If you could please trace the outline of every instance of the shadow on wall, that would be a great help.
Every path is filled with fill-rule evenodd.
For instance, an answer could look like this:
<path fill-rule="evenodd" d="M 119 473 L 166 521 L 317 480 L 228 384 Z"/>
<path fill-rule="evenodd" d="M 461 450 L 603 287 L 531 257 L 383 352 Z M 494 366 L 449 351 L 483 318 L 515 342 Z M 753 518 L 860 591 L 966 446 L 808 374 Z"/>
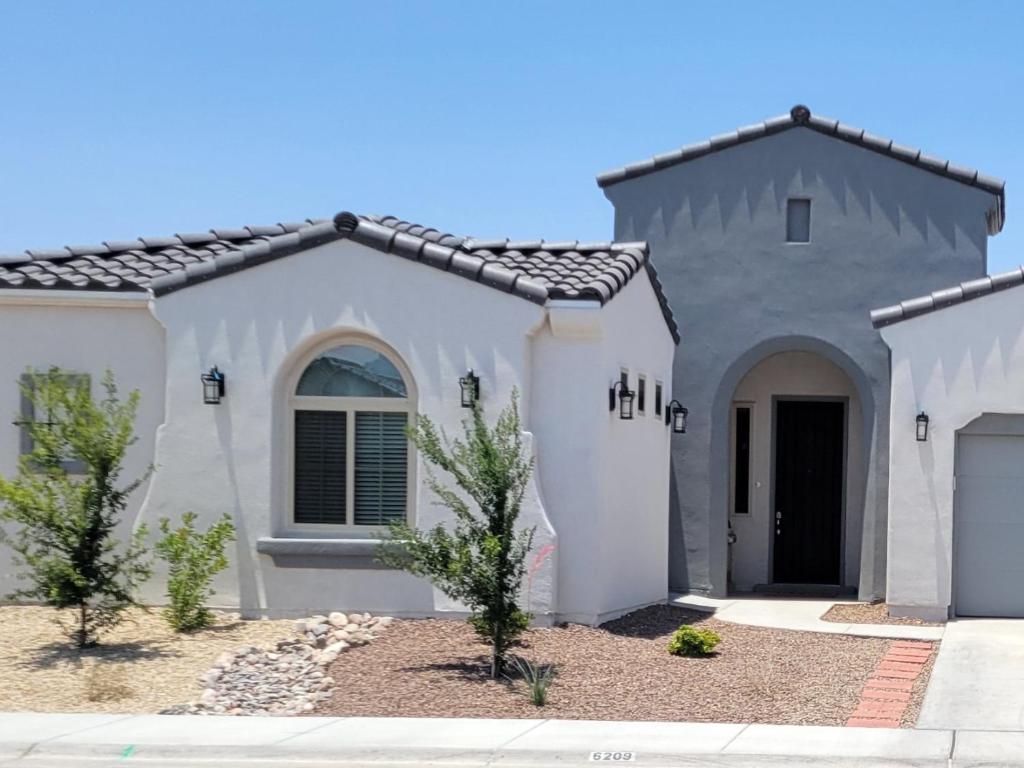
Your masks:
<path fill-rule="evenodd" d="M 772 205 L 776 217 L 782 214 L 791 190 L 817 188 L 827 193 L 835 207 L 844 217 L 856 213 L 859 219 L 887 222 L 892 232 L 903 236 L 910 227 L 923 244 L 938 239 L 937 247 L 957 250 L 957 237 L 968 238 L 978 254 L 986 251 L 986 231 L 977 225 L 978 210 L 964 205 L 963 187 L 954 182 L 943 184 L 927 172 L 805 129 L 795 129 L 711 155 L 643 177 L 646 198 L 637 206 L 630 205 L 630 197 L 608 193 L 635 238 L 659 229 L 669 241 L 673 231 L 694 231 L 703 225 L 716 226 L 725 234 L 738 217 L 753 222 L 758 210 Z M 763 162 L 767 147 L 779 162 Z M 660 205 L 650 206 L 649 199 L 660 200 Z"/>
<path fill-rule="evenodd" d="M 240 498 L 239 485 L 236 470 L 233 432 L 230 409 L 217 407 L 215 415 L 216 427 L 221 448 L 221 455 L 225 457 L 225 463 L 233 500 L 232 521 L 236 529 L 235 544 L 235 571 L 238 584 L 239 604 L 241 608 L 263 607 L 260 597 L 258 566 L 254 561 L 248 521 L 243 511 Z M 225 573 L 231 575 L 233 570 L 228 569 Z"/>

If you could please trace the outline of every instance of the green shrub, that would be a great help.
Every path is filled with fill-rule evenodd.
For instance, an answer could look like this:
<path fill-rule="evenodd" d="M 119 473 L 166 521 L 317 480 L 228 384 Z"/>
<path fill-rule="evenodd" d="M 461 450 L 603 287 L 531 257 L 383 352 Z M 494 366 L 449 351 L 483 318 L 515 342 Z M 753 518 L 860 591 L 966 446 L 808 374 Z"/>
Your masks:
<path fill-rule="evenodd" d="M 156 545 L 156 553 L 169 564 L 167 592 L 170 603 L 164 614 L 171 627 L 181 632 L 198 630 L 210 626 L 213 616 L 205 606 L 205 600 L 214 593 L 210 585 L 214 576 L 229 565 L 224 551 L 227 544 L 235 539 L 235 529 L 228 514 L 216 522 L 204 533 L 197 532 L 194 527 L 196 513 L 188 512 L 182 516 L 181 526 L 171 531 L 169 518 L 162 518 L 159 522 L 163 537 Z"/>
<path fill-rule="evenodd" d="M 524 445 L 518 407 L 518 393 L 513 389 L 510 403 L 503 409 L 493 427 L 486 423 L 479 401 L 475 401 L 469 419 L 463 422 L 464 438 L 449 439 L 431 419 L 421 414 L 407 434 L 428 464 L 428 485 L 454 516 L 453 524 L 421 530 L 400 522 L 390 525 L 391 538 L 380 546 L 377 558 L 384 564 L 423 577 L 449 597 L 467 606 L 471 610 L 470 624 L 491 647 L 491 677 L 498 679 L 506 663 L 506 654 L 529 624 L 530 616 L 519 607 L 520 593 L 535 527 L 517 528 L 517 522 L 534 463 Z M 435 466 L 448 474 L 458 491 L 433 473 Z"/>
<path fill-rule="evenodd" d="M 668 645 L 668 652 L 674 655 L 693 657 L 698 657 L 710 655 L 721 639 L 719 635 L 712 630 L 695 628 L 684 624 L 674 633 Z"/>
<path fill-rule="evenodd" d="M 0 541 L 13 547 L 16 563 L 27 570 L 18 575 L 32 584 L 11 597 L 32 600 L 75 615 L 74 625 L 64 627 L 79 648 L 94 645 L 101 633 L 121 621 L 127 608 L 137 605 L 136 588 L 150 576 L 149 556 L 144 545 L 145 527 L 140 525 L 124 542 L 117 534 L 130 495 L 149 477 L 150 468 L 133 480 L 123 480 L 121 476 L 127 449 L 135 442 L 134 422 L 139 402 L 138 390 L 121 400 L 112 374 L 108 371 L 102 380 L 103 397 L 93 398 L 86 377 L 53 368 L 45 372 L 30 370 L 23 379 L 22 392 L 32 405 L 31 415 L 19 423 L 31 439 L 31 451 L 20 457 L 18 473 L 14 478 L 0 477 L 0 522 L 9 523 L 14 530 L 0 530 Z"/>
<path fill-rule="evenodd" d="M 535 664 L 520 656 L 512 656 L 512 665 L 522 679 L 526 682 L 530 699 L 533 704 L 538 707 L 544 706 L 547 702 L 548 690 L 553 680 L 555 673 L 554 665 L 550 664 L 545 665 Z M 511 681 L 512 676 L 508 676 Z"/>

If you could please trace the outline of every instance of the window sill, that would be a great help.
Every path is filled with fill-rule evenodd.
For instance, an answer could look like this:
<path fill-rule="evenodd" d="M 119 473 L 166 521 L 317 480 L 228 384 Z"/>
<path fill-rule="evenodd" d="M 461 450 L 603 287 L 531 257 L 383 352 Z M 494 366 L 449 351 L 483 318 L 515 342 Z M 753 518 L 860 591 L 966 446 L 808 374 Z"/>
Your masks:
<path fill-rule="evenodd" d="M 275 537 L 262 537 L 257 540 L 257 552 L 272 557 L 275 567 L 288 568 L 315 568 L 391 570 L 376 559 L 377 549 L 382 542 L 380 538 L 364 539 L 281 538 Z"/>

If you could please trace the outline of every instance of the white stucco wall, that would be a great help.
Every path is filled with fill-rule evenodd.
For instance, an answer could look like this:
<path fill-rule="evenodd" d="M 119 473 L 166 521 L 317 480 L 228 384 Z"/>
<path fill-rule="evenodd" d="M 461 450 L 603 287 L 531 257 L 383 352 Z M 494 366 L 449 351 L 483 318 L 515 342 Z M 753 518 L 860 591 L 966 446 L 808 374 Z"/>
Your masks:
<path fill-rule="evenodd" d="M 862 411 L 856 388 L 847 375 L 834 363 L 816 354 L 804 352 L 786 352 L 770 356 L 751 369 L 738 385 L 733 398 L 733 405 L 749 405 L 752 409 L 750 471 L 750 514 L 729 515 L 737 540 L 732 547 L 732 576 L 735 589 L 749 592 L 755 585 L 771 583 L 772 500 L 774 435 L 773 416 L 773 397 L 835 397 L 847 400 L 847 469 L 843 535 L 843 584 L 855 587 L 859 578 L 862 517 L 863 511 Z M 732 509 L 733 482 L 730 478 L 730 513 Z"/>
<path fill-rule="evenodd" d="M 20 377 L 29 367 L 44 370 L 53 366 L 90 375 L 93 395 L 102 395 L 101 379 L 108 368 L 113 371 L 122 397 L 137 388 L 142 396 L 135 429 L 140 440 L 128 450 L 122 480 L 129 481 L 141 476 L 153 460 L 156 429 L 163 420 L 164 392 L 164 333 L 146 306 L 145 298 L 70 296 L 46 292 L 4 291 L 0 293 L 0 474 L 9 477 L 17 472 L 21 432 L 12 423 L 20 414 Z M 9 548 L 0 545 L 0 596 L 26 585 L 17 582 Z M 130 532 L 146 491 L 145 485 L 130 497 L 122 530 Z M 158 578 L 145 585 L 143 599 L 161 601 L 164 587 Z"/>
<path fill-rule="evenodd" d="M 887 599 L 894 614 L 945 618 L 951 602 L 952 580 L 953 485 L 956 432 L 984 413 L 1023 414 L 1024 406 L 1024 293 L 1017 287 L 882 328 L 881 335 L 892 351 L 891 435 Z M 923 409 L 930 417 L 928 441 L 919 443 L 915 438 L 915 415 Z"/>
<path fill-rule="evenodd" d="M 559 533 L 559 618 L 595 624 L 640 606 L 664 600 L 667 592 L 669 447 L 670 429 L 654 414 L 655 382 L 662 382 L 665 407 L 671 390 L 671 367 L 675 347 L 646 274 L 641 274 L 602 308 L 594 302 L 590 307 L 563 303 L 552 308 L 551 321 L 537 337 L 534 350 L 534 386 L 531 405 L 538 442 L 540 483 L 554 524 Z M 646 412 L 626 422 L 608 408 L 608 389 L 627 368 L 631 388 L 636 390 L 638 374 L 647 379 Z"/>
<path fill-rule="evenodd" d="M 167 420 L 158 439 L 157 458 L 161 465 L 143 515 L 148 519 L 193 509 L 206 521 L 228 511 L 240 525 L 232 569 L 217 582 L 221 601 L 240 604 L 248 614 L 294 615 L 332 608 L 363 609 L 400 615 L 419 615 L 458 608 L 424 582 L 399 572 L 373 567 L 372 556 L 354 564 L 351 559 L 299 557 L 287 563 L 256 551 L 258 539 L 283 536 L 288 526 L 283 446 L 286 423 L 284 382 L 309 346 L 355 331 L 368 334 L 391 346 L 411 372 L 418 395 L 417 409 L 456 435 L 467 412 L 460 407 L 458 379 L 470 367 L 480 376 L 483 403 L 491 415 L 507 402 L 513 387 L 528 391 L 529 334 L 545 318 L 542 308 L 498 291 L 342 240 L 160 298 L 155 309 L 168 334 Z M 416 470 L 415 524 L 426 528 L 446 518 L 426 488 L 426 470 L 421 459 Z M 228 395 L 219 407 L 201 405 L 199 373 L 217 364 L 227 377 Z M 555 538 L 538 493 L 531 488 L 522 512 L 522 524 L 537 526 L 536 548 Z M 553 610 L 553 555 L 534 578 L 531 608 L 542 618 Z M 322 538 L 356 540 L 373 534 L 340 533 L 325 527 Z M 527 406 L 523 423 L 531 423 Z"/>
<path fill-rule="evenodd" d="M 537 457 L 534 478 L 524 501 L 520 523 L 537 528 L 523 602 L 540 623 L 562 620 L 596 623 L 639 606 L 662 601 L 667 592 L 669 430 L 654 412 L 655 382 L 662 382 L 665 407 L 670 399 L 673 343 L 646 272 L 639 275 L 604 308 L 595 302 L 552 302 L 546 308 L 440 271 L 341 240 L 146 302 L 107 298 L 100 305 L 38 306 L 19 293 L 16 306 L 0 305 L 0 344 L 12 417 L 18 408 L 17 378 L 27 366 L 60 366 L 99 377 L 109 365 L 124 390 L 141 389 L 140 441 L 129 457 L 127 477 L 156 464 L 153 480 L 133 497 L 125 528 L 195 511 L 201 528 L 228 512 L 239 530 L 229 569 L 216 579 L 214 605 L 240 606 L 246 615 L 303 615 L 338 608 L 406 616 L 460 614 L 464 611 L 424 581 L 379 566 L 373 558 L 375 533 L 331 529 L 297 532 L 289 523 L 287 393 L 312 350 L 362 334 L 387 344 L 408 371 L 416 397 L 415 408 L 455 435 L 469 412 L 460 407 L 459 377 L 470 367 L 481 377 L 482 403 L 492 418 L 518 388 L 526 443 Z M 647 377 L 647 411 L 629 422 L 608 411 L 608 390 L 622 368 L 628 368 L 633 389 L 639 373 Z M 413 475 L 415 525 L 426 528 L 450 518 L 427 487 L 427 469 L 419 457 Z M 215 364 L 227 376 L 227 394 L 220 406 L 203 405 L 199 375 Z M 13 472 L 17 461 L 18 431 L 0 428 L 0 471 Z M 164 575 L 160 569 L 141 595 L 149 603 L 163 603 Z M 5 587 L 12 587 L 7 559 L 0 561 Z M 281 553 L 280 544 L 294 547 L 300 537 L 300 551 Z"/>

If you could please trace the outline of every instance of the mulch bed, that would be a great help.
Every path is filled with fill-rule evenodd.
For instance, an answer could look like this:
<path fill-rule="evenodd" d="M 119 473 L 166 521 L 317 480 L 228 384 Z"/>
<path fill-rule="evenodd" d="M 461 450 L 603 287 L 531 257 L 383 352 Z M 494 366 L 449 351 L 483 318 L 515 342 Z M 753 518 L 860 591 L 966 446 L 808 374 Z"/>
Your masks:
<path fill-rule="evenodd" d="M 444 620 L 397 620 L 385 635 L 340 657 L 329 670 L 337 681 L 333 697 L 313 714 L 348 716 L 422 716 L 684 721 L 843 725 L 857 705 L 863 685 L 889 647 L 889 640 L 771 629 L 730 624 L 704 614 L 669 606 L 654 606 L 596 628 L 577 625 L 528 631 L 517 653 L 534 661 L 556 664 L 557 672 L 547 706 L 539 710 L 529 702 L 523 682 L 489 680 L 487 649 L 464 622 Z M 701 659 L 674 657 L 665 651 L 670 634 L 683 623 L 715 630 L 723 638 L 714 657 Z"/>
<path fill-rule="evenodd" d="M 944 626 L 945 622 L 931 622 L 913 618 L 900 618 L 888 616 L 888 605 L 881 603 L 871 604 L 865 603 L 856 603 L 852 604 L 835 604 L 822 616 L 823 620 L 836 623 L 851 624 L 880 624 L 922 626 Z"/>

